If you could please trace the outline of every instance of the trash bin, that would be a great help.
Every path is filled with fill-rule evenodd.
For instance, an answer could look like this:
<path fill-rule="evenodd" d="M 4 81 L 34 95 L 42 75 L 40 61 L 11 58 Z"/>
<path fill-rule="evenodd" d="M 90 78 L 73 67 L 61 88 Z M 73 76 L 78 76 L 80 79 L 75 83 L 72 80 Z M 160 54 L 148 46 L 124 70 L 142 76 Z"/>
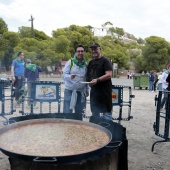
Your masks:
<path fill-rule="evenodd" d="M 146 75 L 142 75 L 138 76 L 134 76 L 133 79 L 133 85 L 135 90 L 135 87 L 139 87 L 139 89 L 145 88 L 147 90 L 149 86 L 149 77 Z"/>

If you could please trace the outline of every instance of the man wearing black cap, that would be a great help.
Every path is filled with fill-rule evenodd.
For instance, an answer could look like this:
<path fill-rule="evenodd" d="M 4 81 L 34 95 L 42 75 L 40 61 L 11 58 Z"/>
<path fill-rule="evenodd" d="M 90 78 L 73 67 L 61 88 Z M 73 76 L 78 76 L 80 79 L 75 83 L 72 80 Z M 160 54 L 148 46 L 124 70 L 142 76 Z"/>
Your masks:
<path fill-rule="evenodd" d="M 101 53 L 101 49 L 99 44 L 97 43 L 93 43 L 90 47 L 93 58 L 89 63 L 87 69 L 87 81 L 91 83 L 88 84 L 91 86 L 90 99 L 90 103 L 92 114 L 93 116 L 98 117 L 102 114 L 104 118 L 113 120 L 112 119 L 112 85 L 111 81 L 112 73 L 112 67 L 111 63 L 107 58 L 102 56 Z"/>

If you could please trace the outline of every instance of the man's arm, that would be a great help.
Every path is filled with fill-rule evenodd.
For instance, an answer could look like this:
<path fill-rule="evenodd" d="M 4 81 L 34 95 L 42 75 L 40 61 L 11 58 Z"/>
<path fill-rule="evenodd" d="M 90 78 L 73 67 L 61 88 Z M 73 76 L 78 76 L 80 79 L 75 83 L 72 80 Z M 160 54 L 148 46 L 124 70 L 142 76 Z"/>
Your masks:
<path fill-rule="evenodd" d="M 13 81 L 15 81 L 14 68 L 13 64 L 11 67 L 11 77 Z"/>

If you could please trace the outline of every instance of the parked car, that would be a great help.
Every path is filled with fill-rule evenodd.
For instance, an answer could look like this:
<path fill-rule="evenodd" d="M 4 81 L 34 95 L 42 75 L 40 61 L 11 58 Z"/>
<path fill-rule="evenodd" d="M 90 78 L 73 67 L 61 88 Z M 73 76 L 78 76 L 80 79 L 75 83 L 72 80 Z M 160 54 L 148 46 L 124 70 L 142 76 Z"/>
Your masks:
<path fill-rule="evenodd" d="M 10 77 L 5 76 L 7 75 L 0 74 L 0 81 L 4 81 L 5 83 L 4 82 L 5 87 L 6 87 L 10 86 L 11 82 L 12 81 L 8 78 Z"/>

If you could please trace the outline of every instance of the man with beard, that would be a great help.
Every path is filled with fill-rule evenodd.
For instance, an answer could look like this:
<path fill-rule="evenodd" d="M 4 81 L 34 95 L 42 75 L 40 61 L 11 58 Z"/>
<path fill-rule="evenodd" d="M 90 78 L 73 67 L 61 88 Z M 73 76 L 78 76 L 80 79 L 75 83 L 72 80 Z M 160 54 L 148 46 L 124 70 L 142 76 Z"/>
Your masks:
<path fill-rule="evenodd" d="M 87 69 L 87 82 L 88 80 L 90 87 L 91 85 L 90 98 L 90 105 L 92 113 L 92 115 L 99 118 L 101 113 L 103 116 L 103 118 L 112 120 L 112 84 L 111 80 L 112 74 L 112 65 L 110 61 L 107 58 L 102 56 L 101 53 L 101 49 L 99 44 L 97 43 L 93 43 L 90 47 L 93 58 L 89 63 Z"/>

